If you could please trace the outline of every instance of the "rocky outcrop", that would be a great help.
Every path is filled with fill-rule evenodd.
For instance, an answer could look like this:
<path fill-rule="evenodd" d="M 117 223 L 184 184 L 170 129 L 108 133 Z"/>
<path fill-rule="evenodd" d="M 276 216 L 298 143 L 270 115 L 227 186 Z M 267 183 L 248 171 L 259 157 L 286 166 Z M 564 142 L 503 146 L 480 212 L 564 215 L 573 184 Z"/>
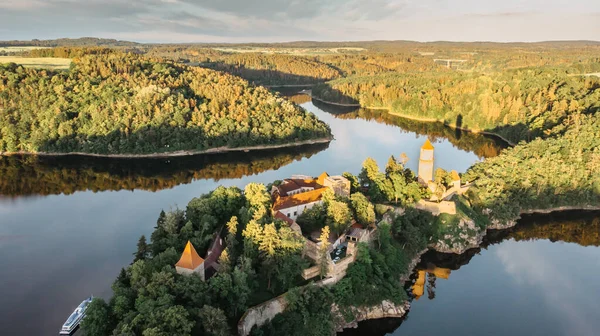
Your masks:
<path fill-rule="evenodd" d="M 511 228 L 515 226 L 517 222 L 521 215 L 534 214 L 546 214 L 554 212 L 569 211 L 578 210 L 585 211 L 596 210 L 600 210 L 600 206 L 596 205 L 580 205 L 578 206 L 562 206 L 544 209 L 533 209 L 521 210 L 519 215 L 517 218 L 503 222 L 496 219 L 493 219 L 491 223 L 488 227 L 488 229 L 495 230 L 501 230 Z M 484 210 L 484 214 L 489 215 L 490 212 L 487 208 L 485 212 Z"/>
<path fill-rule="evenodd" d="M 386 318 L 401 318 L 407 313 L 410 308 L 410 303 L 406 301 L 400 304 L 396 304 L 390 301 L 384 300 L 379 304 L 367 307 L 349 307 L 347 312 L 351 312 L 354 317 L 352 321 L 348 322 L 344 321 L 343 314 L 335 304 L 332 308 L 332 313 L 336 318 L 336 331 L 340 332 L 344 329 L 349 328 L 356 328 L 359 322 L 366 320 Z"/>
<path fill-rule="evenodd" d="M 442 237 L 434 245 L 430 246 L 437 251 L 443 253 L 450 253 L 461 254 L 470 249 L 479 247 L 487 231 L 479 229 L 472 219 L 466 219 L 462 218 L 459 222 L 455 229 L 455 232 L 447 233 Z"/>

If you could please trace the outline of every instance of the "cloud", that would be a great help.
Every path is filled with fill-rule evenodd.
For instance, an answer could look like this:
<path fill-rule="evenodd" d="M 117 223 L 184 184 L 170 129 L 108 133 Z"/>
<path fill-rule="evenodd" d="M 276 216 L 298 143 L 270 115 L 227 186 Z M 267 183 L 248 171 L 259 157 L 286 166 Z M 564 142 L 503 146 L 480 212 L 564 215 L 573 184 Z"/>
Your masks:
<path fill-rule="evenodd" d="M 47 5 L 43 1 L 31 0 L 3 0 L 0 4 L 0 9 L 18 11 L 23 11 L 44 7 Z"/>
<path fill-rule="evenodd" d="M 223 42 L 256 41 L 408 39 L 415 40 L 503 40 L 593 39 L 597 38 L 600 28 L 596 13 L 600 12 L 600 2 L 592 0 L 574 0 L 566 10 L 561 0 L 514 0 L 494 1 L 464 0 L 453 2 L 435 0 L 251 0 L 0 0 L 0 39 L 19 39 L 93 36 L 102 37 L 126 37 L 145 36 L 150 39 L 141 42 L 219 41 Z"/>
<path fill-rule="evenodd" d="M 551 255 L 544 244 L 551 244 L 554 251 L 567 245 L 539 242 L 535 244 L 528 242 L 507 241 L 496 248 L 496 254 L 504 266 L 507 273 L 511 274 L 513 278 L 517 283 L 530 285 L 541 292 L 549 308 L 558 310 L 566 327 L 565 334 L 582 336 L 595 334 L 594 330 L 598 327 L 589 316 L 589 308 L 596 310 L 600 308 L 593 298 L 583 291 L 586 287 L 580 283 L 583 279 L 573 276 L 574 274 L 559 266 L 560 262 Z M 584 259 L 596 259 L 589 256 Z"/>

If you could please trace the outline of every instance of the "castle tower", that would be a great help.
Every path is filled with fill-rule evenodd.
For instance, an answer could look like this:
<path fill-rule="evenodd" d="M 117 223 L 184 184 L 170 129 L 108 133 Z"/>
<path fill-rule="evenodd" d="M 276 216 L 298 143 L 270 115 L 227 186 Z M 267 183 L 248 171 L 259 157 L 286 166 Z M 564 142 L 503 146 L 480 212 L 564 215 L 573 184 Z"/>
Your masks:
<path fill-rule="evenodd" d="M 434 156 L 434 148 L 428 138 L 422 147 L 421 146 L 420 154 L 418 170 L 418 179 L 420 183 L 427 184 L 433 180 Z"/>
<path fill-rule="evenodd" d="M 205 279 L 204 260 L 198 254 L 193 246 L 190 241 L 188 241 L 179 261 L 175 265 L 177 273 L 187 275 L 195 273 L 199 275 L 203 281 Z"/>

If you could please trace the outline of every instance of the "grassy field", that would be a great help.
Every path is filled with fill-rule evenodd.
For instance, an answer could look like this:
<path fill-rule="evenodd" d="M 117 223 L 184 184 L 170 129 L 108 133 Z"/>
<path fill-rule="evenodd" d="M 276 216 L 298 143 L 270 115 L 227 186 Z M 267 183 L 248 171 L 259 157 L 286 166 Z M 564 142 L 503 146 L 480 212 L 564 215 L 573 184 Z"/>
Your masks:
<path fill-rule="evenodd" d="M 0 47 L 0 52 L 5 52 L 9 53 L 22 52 L 28 51 L 36 49 L 46 49 L 47 47 L 26 46 L 19 46 L 17 47 Z"/>
<path fill-rule="evenodd" d="M 71 63 L 71 59 L 65 58 L 32 58 L 28 57 L 8 56 L 0 56 L 0 64 L 5 63 L 14 63 L 22 65 L 26 67 L 38 68 L 42 68 L 55 70 L 68 69 Z"/>
<path fill-rule="evenodd" d="M 342 48 L 274 48 L 252 47 L 242 47 L 230 48 L 224 47 L 226 48 L 215 48 L 213 49 L 225 52 L 238 53 L 260 53 L 277 54 L 304 55 L 322 55 L 327 54 L 350 53 L 355 53 L 367 50 L 364 48 L 344 47 Z"/>

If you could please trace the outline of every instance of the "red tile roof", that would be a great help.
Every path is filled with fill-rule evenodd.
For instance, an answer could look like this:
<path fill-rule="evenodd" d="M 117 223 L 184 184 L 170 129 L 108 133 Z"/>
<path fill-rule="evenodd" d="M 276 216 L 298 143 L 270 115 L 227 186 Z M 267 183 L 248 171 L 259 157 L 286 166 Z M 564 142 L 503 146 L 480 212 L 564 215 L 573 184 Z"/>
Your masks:
<path fill-rule="evenodd" d="M 291 226 L 293 223 L 294 225 L 294 220 L 288 217 L 280 211 L 276 211 L 274 218 L 282 220 L 286 222 L 287 224 Z"/>
<path fill-rule="evenodd" d="M 289 196 L 280 197 L 276 199 L 273 206 L 273 210 L 278 210 L 300 205 L 305 204 L 311 203 L 321 200 L 322 194 L 328 188 L 320 188 L 317 189 Z"/>

